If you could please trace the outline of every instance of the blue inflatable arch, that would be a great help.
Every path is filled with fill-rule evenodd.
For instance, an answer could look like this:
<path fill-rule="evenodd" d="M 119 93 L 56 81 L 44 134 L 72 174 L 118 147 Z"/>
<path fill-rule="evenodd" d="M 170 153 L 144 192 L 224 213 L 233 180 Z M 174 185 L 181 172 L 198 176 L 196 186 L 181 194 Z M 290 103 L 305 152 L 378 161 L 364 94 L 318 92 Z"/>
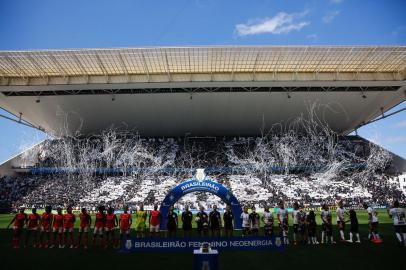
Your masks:
<path fill-rule="evenodd" d="M 217 196 L 225 202 L 226 204 L 231 206 L 232 211 L 234 215 L 234 229 L 241 229 L 242 222 L 240 218 L 242 211 L 241 206 L 239 202 L 236 198 L 227 188 L 220 184 L 216 182 L 209 180 L 204 180 L 200 181 L 195 179 L 190 179 L 182 183 L 177 186 L 170 191 L 166 196 L 162 202 L 160 208 L 161 216 L 162 218 L 160 226 L 160 230 L 166 230 L 167 216 L 170 207 L 174 205 L 180 198 L 187 194 L 195 192 L 208 192 Z"/>

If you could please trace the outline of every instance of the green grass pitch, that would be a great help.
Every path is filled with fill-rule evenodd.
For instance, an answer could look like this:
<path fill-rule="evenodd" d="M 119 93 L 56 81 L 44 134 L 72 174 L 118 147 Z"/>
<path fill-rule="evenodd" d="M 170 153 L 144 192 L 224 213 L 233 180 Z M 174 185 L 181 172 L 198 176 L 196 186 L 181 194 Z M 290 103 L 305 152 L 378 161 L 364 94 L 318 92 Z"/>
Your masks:
<path fill-rule="evenodd" d="M 302 246 L 290 246 L 282 251 L 233 251 L 221 252 L 219 256 L 220 269 L 246 269 L 250 270 L 285 269 L 299 268 L 304 269 L 322 269 L 327 270 L 348 268 L 357 269 L 403 269 L 406 248 L 399 246 L 396 242 L 391 221 L 385 210 L 379 210 L 380 226 L 380 233 L 384 242 L 378 246 L 369 242 L 365 238 L 368 234 L 367 217 L 366 211 L 360 209 L 357 213 L 360 225 L 360 232 L 362 240 L 362 244 L 339 243 L 332 245 Z M 0 215 L 0 262 L 3 269 L 53 269 L 57 270 L 64 269 L 80 269 L 84 268 L 91 269 L 158 269 L 162 270 L 181 269 L 193 269 L 193 255 L 189 253 L 144 253 L 122 254 L 115 251 L 96 248 L 87 250 L 77 249 L 38 249 L 30 248 L 15 250 L 11 249 L 11 241 L 12 231 L 5 229 L 13 215 Z M 335 239 L 338 239 L 338 230 L 334 227 Z M 318 213 L 317 213 L 318 225 L 322 224 Z M 320 239 L 321 226 L 318 226 L 318 235 Z M 347 227 L 346 234 L 348 239 L 349 228 Z M 333 212 L 333 222 L 335 217 Z"/>

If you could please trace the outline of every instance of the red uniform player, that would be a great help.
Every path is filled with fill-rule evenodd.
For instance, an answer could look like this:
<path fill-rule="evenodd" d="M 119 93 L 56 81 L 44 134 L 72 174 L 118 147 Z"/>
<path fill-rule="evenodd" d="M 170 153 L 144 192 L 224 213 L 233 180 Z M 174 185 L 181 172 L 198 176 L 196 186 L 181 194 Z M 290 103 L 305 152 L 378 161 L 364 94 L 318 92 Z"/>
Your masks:
<path fill-rule="evenodd" d="M 154 211 L 153 209 L 150 213 L 149 220 L 150 232 L 150 236 L 154 236 L 159 237 L 159 233 L 160 219 L 161 215 L 159 209 L 158 211 L 158 206 L 156 203 L 154 206 Z"/>
<path fill-rule="evenodd" d="M 105 209 L 104 206 L 99 206 L 98 208 L 98 212 L 96 213 L 96 217 L 94 229 L 93 241 L 93 245 L 96 245 L 97 237 L 99 237 L 101 241 L 101 244 L 104 244 L 103 234 L 106 220 L 106 216 L 104 212 Z"/>
<path fill-rule="evenodd" d="M 61 248 L 63 247 L 62 235 L 63 231 L 63 217 L 62 210 L 59 206 L 57 209 L 57 213 L 58 214 L 54 215 L 53 224 L 53 235 L 52 244 L 49 248 L 53 248 L 56 243 L 56 239 L 58 239 L 58 244 L 60 249 Z"/>
<path fill-rule="evenodd" d="M 52 222 L 53 220 L 52 207 L 50 206 L 46 206 L 45 208 L 45 212 L 42 214 L 41 221 L 40 243 L 40 246 L 45 246 L 43 247 L 47 248 L 50 241 L 51 229 Z M 45 240 L 43 239 L 46 238 Z"/>
<path fill-rule="evenodd" d="M 22 233 L 22 231 L 27 219 L 27 215 L 24 212 L 25 209 L 24 208 L 20 208 L 18 213 L 16 214 L 7 227 L 8 229 L 12 223 L 13 225 L 13 233 L 12 244 L 13 248 L 19 248 L 20 244 L 19 244 Z"/>
<path fill-rule="evenodd" d="M 67 208 L 67 213 L 63 215 L 63 219 L 64 237 L 64 244 L 69 244 L 70 248 L 73 248 L 74 241 L 73 238 L 73 230 L 76 218 L 74 214 L 72 212 L 72 208 L 73 207 L 69 206 Z"/>
<path fill-rule="evenodd" d="M 28 215 L 27 226 L 27 232 L 25 240 L 25 246 L 27 246 L 31 237 L 31 233 L 33 236 L 33 245 L 34 249 L 37 245 L 38 243 L 38 231 L 41 219 L 40 215 L 36 213 L 36 207 L 32 208 L 32 213 Z"/>
<path fill-rule="evenodd" d="M 128 213 L 128 206 L 124 206 L 123 212 L 124 213 L 120 214 L 119 224 L 120 230 L 120 240 L 121 244 L 125 244 L 126 243 L 122 241 L 124 240 L 124 237 L 126 241 L 130 233 L 130 228 L 132 223 L 132 219 L 131 214 Z"/>
<path fill-rule="evenodd" d="M 115 237 L 115 228 L 116 228 L 118 224 L 118 220 L 116 214 L 115 216 L 114 209 L 110 207 L 109 207 L 107 212 L 106 219 L 105 227 L 106 241 L 106 246 L 107 248 L 110 242 L 112 246 L 117 246 L 117 241 Z"/>
<path fill-rule="evenodd" d="M 78 239 L 78 243 L 76 247 L 79 247 L 81 243 L 82 237 L 83 233 L 84 235 L 84 248 L 87 249 L 88 241 L 89 237 L 88 236 L 90 227 L 92 222 L 91 217 L 87 212 L 86 208 L 82 208 L 79 216 L 80 218 L 80 223 Z"/>

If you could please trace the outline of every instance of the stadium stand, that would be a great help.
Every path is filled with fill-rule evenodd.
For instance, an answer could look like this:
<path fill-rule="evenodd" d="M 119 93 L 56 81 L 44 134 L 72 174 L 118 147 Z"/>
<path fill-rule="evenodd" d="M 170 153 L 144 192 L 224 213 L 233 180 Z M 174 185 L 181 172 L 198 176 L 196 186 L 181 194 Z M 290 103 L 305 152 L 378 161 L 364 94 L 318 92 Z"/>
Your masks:
<path fill-rule="evenodd" d="M 246 157 L 257 150 L 260 138 L 235 138 L 176 138 L 164 139 L 152 138 L 142 139 L 144 146 L 138 150 L 137 167 L 127 165 L 124 159 L 112 161 L 106 156 L 95 162 L 95 171 L 67 170 L 63 159 L 55 160 L 57 156 L 50 152 L 58 147 L 58 140 L 48 141 L 36 152 L 39 161 L 27 171 L 14 176 L 8 176 L 0 178 L 0 200 L 2 205 L 13 207 L 21 205 L 43 207 L 48 204 L 63 206 L 67 204 L 94 209 L 98 204 L 103 203 L 119 207 L 126 203 L 133 205 L 144 203 L 147 207 L 162 201 L 170 189 L 193 175 L 194 168 L 205 168 L 209 178 L 228 187 L 242 203 L 262 206 L 266 204 L 275 205 L 279 199 L 284 199 L 289 203 L 299 199 L 305 203 L 318 205 L 323 202 L 333 202 L 338 198 L 343 198 L 356 204 L 366 200 L 384 205 L 394 198 L 404 202 L 405 197 L 392 176 L 383 171 L 374 171 L 372 175 L 366 175 L 368 181 L 356 181 L 351 176 L 352 172 L 364 171 L 366 165 L 359 162 L 366 159 L 371 150 L 365 140 L 352 137 L 341 138 L 339 143 L 345 150 L 343 156 L 351 154 L 352 171 L 347 166 L 343 172 L 335 172 L 331 175 L 328 168 L 315 168 L 308 165 L 313 164 L 305 158 L 300 162 L 296 162 L 293 168 L 273 167 L 265 173 L 248 162 Z M 223 204 L 215 195 L 199 194 L 195 196 L 184 196 L 177 205 L 189 204 L 193 209 L 201 205 L 208 208 L 213 204 Z M 101 153 L 105 152 L 99 140 L 95 140 L 93 148 Z M 321 158 L 328 153 L 320 153 Z M 81 151 L 74 151 L 79 156 Z M 242 166 L 245 161 L 246 167 Z"/>

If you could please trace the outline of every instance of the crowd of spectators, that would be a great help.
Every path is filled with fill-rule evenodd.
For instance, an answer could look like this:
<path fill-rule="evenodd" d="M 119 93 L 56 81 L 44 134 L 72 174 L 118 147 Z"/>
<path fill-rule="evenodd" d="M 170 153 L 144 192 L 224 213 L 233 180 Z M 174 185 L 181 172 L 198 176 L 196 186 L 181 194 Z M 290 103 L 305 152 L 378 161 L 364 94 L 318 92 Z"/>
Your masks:
<path fill-rule="evenodd" d="M 369 177 L 366 181 L 358 182 L 348 179 L 347 175 L 336 175 L 332 178 L 326 178 L 326 174 L 310 173 L 304 171 L 260 173 L 258 171 L 229 169 L 239 165 L 235 160 L 244 161 L 248 152 L 255 150 L 261 138 L 250 137 L 212 138 L 143 139 L 142 143 L 147 146 L 139 154 L 140 158 L 147 156 L 138 165 L 146 170 L 140 171 L 113 173 L 28 173 L 0 178 L 0 200 L 1 208 L 11 208 L 22 205 L 42 207 L 46 205 L 63 206 L 69 204 L 79 207 L 95 208 L 100 203 L 119 206 L 125 204 L 143 204 L 151 206 L 162 201 L 171 188 L 192 176 L 191 172 L 196 168 L 206 168 L 208 177 L 228 187 L 242 204 L 267 205 L 275 205 L 281 198 L 290 203 L 299 200 L 309 205 L 318 205 L 323 202 L 333 204 L 339 197 L 355 204 L 367 200 L 379 204 L 387 204 L 392 198 L 405 202 L 405 196 L 393 180 L 393 176 L 388 176 L 381 172 Z M 182 198 L 178 204 L 188 204 L 196 209 L 200 205 L 208 207 L 214 203 L 222 203 L 216 196 L 208 194 L 197 194 L 197 196 L 188 195 Z M 368 153 L 368 148 L 364 141 L 356 137 L 340 141 L 341 145 L 354 155 L 355 159 Z M 59 142 L 48 142 L 48 149 L 41 152 L 39 167 L 57 167 L 62 165 L 50 158 L 49 153 Z M 156 166 L 169 170 L 147 170 L 149 166 Z M 179 167 L 182 170 L 172 170 Z M 99 152 L 105 150 L 97 148 Z M 148 155 L 150 151 L 153 155 Z"/>
<path fill-rule="evenodd" d="M 86 177 L 75 175 L 51 174 L 47 175 L 30 175 L 0 178 L 0 205 L 12 208 L 23 205 L 28 207 L 35 206 L 41 208 L 46 205 L 63 206 L 70 204 L 76 207 L 83 207 L 94 208 L 100 203 L 118 206 L 125 204 L 137 205 L 141 203 L 147 206 L 162 202 L 169 190 L 185 179 L 162 175 L 140 177 L 135 175 L 130 176 Z M 223 175 L 222 184 L 229 188 L 242 204 L 250 204 L 262 207 L 266 205 L 276 205 L 279 200 L 283 199 L 289 204 L 298 200 L 308 205 L 319 205 L 323 203 L 333 204 L 339 198 L 343 199 L 350 203 L 360 203 L 367 201 L 382 205 L 388 204 L 391 200 L 397 199 L 405 203 L 405 197 L 401 190 L 389 178 L 377 175 L 375 179 L 365 186 L 350 184 L 344 181 L 335 181 L 323 186 L 312 185 L 313 180 L 301 175 L 271 175 L 265 183 L 253 175 Z M 210 194 L 199 193 L 185 196 L 178 203 L 183 205 L 187 204 L 194 208 L 199 206 L 210 207 L 213 203 L 222 204 L 219 198 Z M 216 177 L 212 177 L 215 182 Z"/>

